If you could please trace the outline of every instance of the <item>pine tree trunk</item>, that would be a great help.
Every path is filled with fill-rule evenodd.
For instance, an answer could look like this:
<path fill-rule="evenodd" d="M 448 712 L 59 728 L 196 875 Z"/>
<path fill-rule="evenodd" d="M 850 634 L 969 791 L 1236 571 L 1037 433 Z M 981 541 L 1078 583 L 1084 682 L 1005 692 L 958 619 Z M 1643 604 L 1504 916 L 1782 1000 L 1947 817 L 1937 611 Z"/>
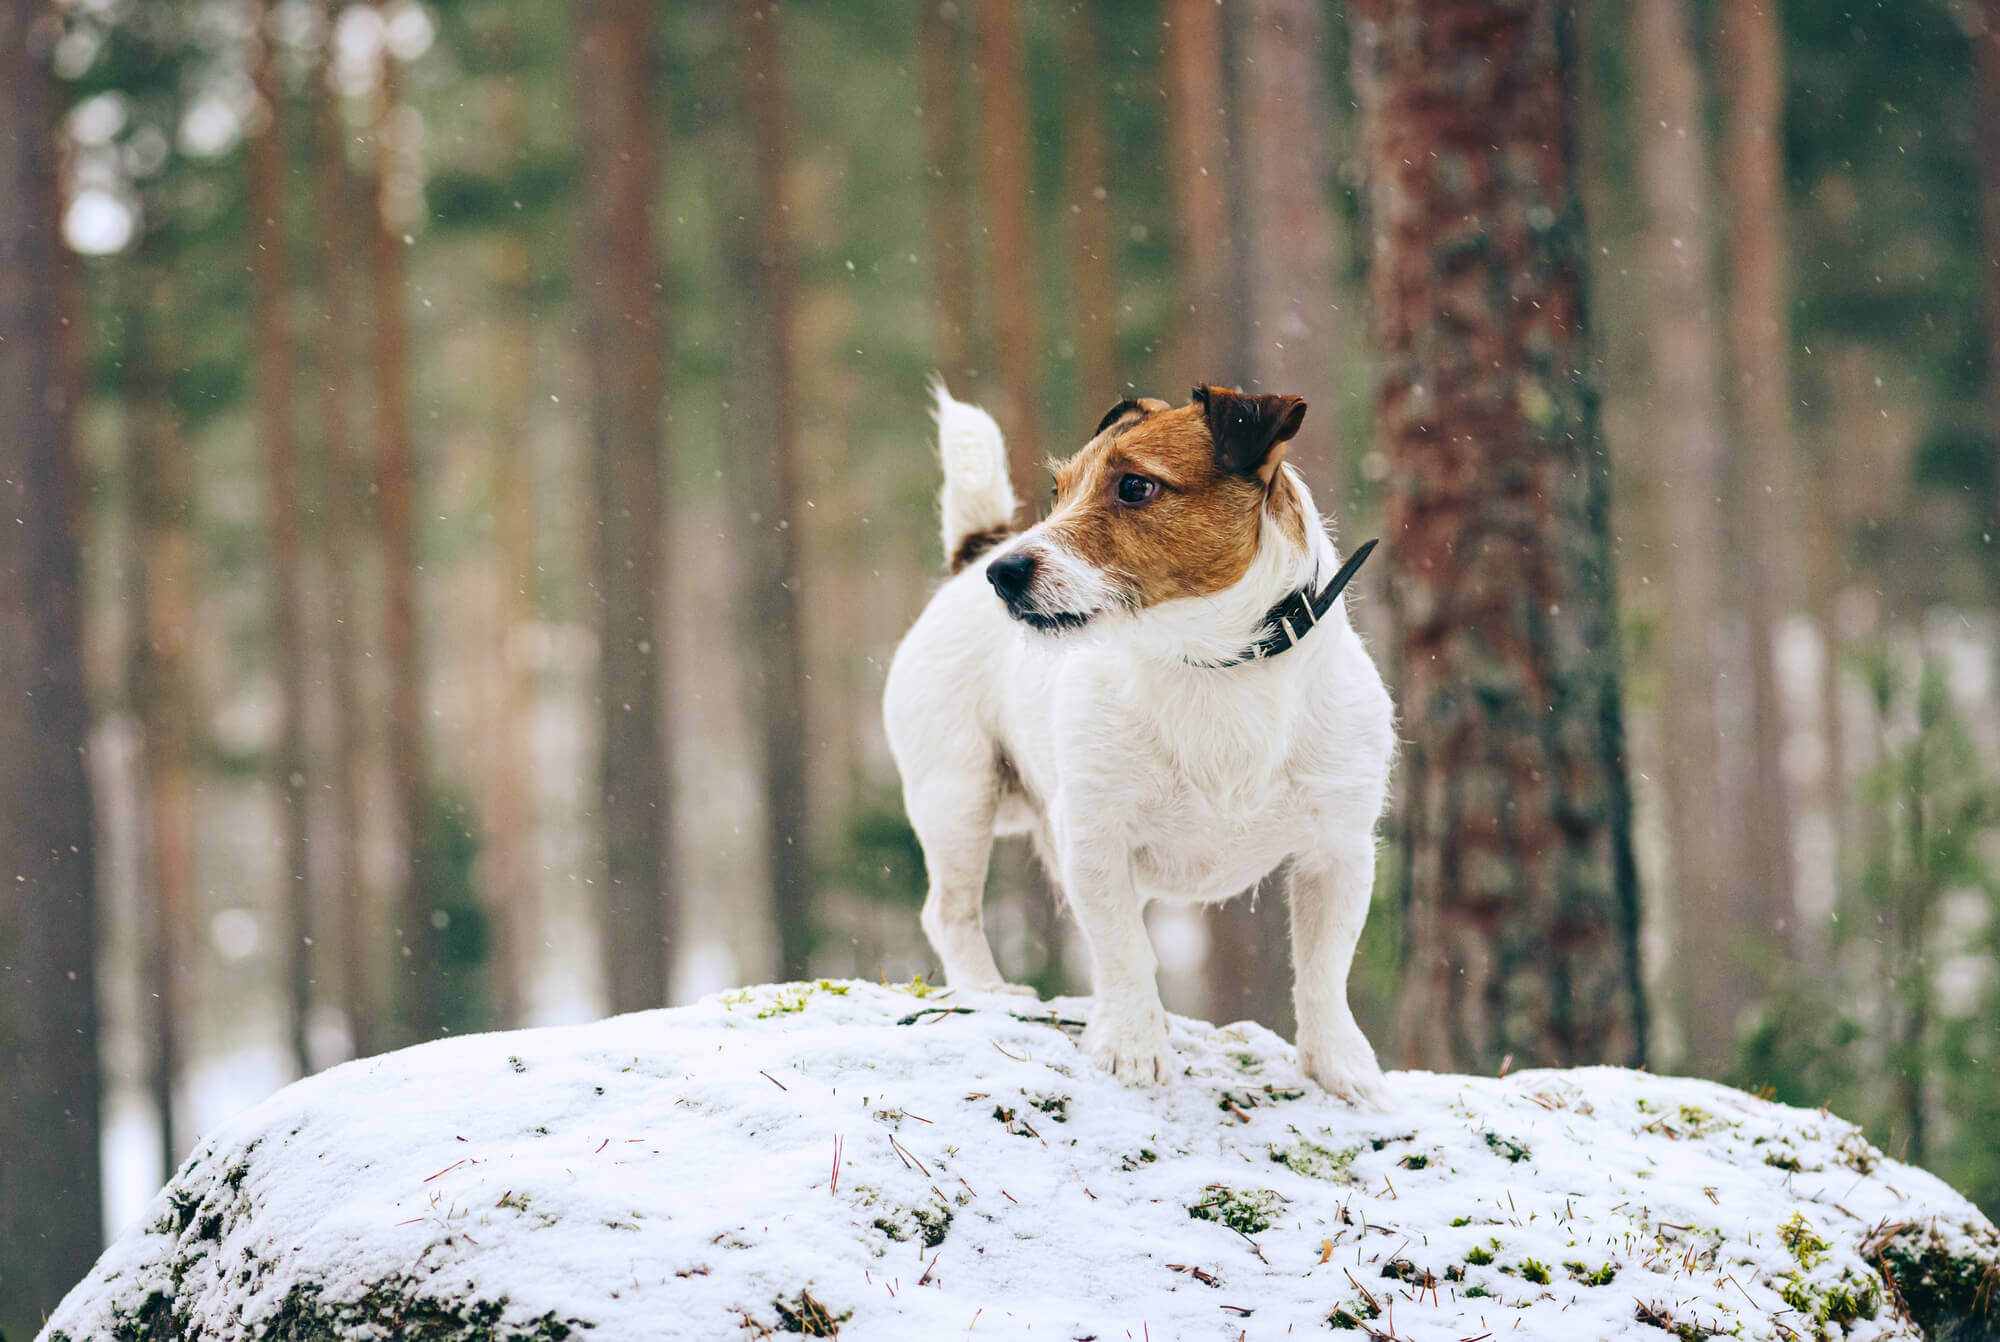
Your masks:
<path fill-rule="evenodd" d="M 1784 80 L 1774 0 L 1724 0 L 1718 46 L 1729 101 L 1724 161 L 1731 200 L 1730 334 L 1732 359 L 1738 373 L 1734 401 L 1740 449 L 1736 532 L 1750 667 L 1752 778 L 1743 802 L 1744 826 L 1738 911 L 1732 922 L 1739 935 L 1766 937 L 1791 931 L 1795 916 L 1791 843 L 1791 806 L 1782 761 L 1784 737 L 1783 707 L 1775 654 L 1779 621 L 1795 604 L 1801 564 L 1794 476 L 1788 320 L 1783 276 L 1785 207 L 1780 140 Z"/>
<path fill-rule="evenodd" d="M 67 1289 L 87 1271 L 102 1245 L 99 1151 L 100 1076 L 97 1055 L 95 880 L 91 794 L 85 758 L 90 719 L 82 660 L 79 539 L 81 512 L 72 440 L 73 390 L 61 359 L 56 116 L 43 35 L 31 32 L 44 7 L 32 0 L 9 0 L 0 6 L 0 424 L 0 627 L 0 873 L 0 1059 L 0 1209 L 0 1325 L 29 1337 Z"/>
<path fill-rule="evenodd" d="M 1975 41 L 1975 52 L 1979 115 L 1977 144 L 1982 235 L 1984 242 L 1984 307 L 1987 360 L 1988 431 L 1996 440 L 1995 497 L 1986 503 L 1990 519 L 2000 525 L 2000 0 L 1981 0 L 1983 26 Z"/>
<path fill-rule="evenodd" d="M 1722 565 L 1728 539 L 1720 505 L 1727 489 L 1709 227 L 1708 177 L 1700 77 L 1685 0 L 1637 0 L 1630 12 L 1630 49 L 1647 55 L 1634 63 L 1638 178 L 1645 213 L 1642 274 L 1646 304 L 1648 419 L 1656 442 L 1647 454 L 1659 483 L 1668 561 L 1661 741 L 1679 971 L 1690 1060 L 1703 1074 L 1714 1075 L 1731 1060 L 1730 1040 L 1755 987 L 1731 953 L 1734 906 L 1731 817 L 1721 803 L 1722 747 L 1718 713 L 1719 625 L 1724 613 Z"/>
<path fill-rule="evenodd" d="M 1108 168 L 1102 102 L 1105 90 L 1099 78 L 1087 77 L 1070 79 L 1066 110 L 1065 170 L 1072 249 L 1073 316 L 1078 396 L 1074 404 L 1079 417 L 1093 422 L 1102 409 L 1122 399 L 1126 390 L 1117 375 L 1117 312 L 1116 249 L 1108 200 Z M 1077 6 L 1066 19 L 1070 61 L 1078 71 L 1096 71 L 1100 63 L 1095 15 L 1090 6 Z"/>
<path fill-rule="evenodd" d="M 341 962 L 339 997 L 354 1056 L 368 1056 L 380 1046 L 372 968 L 378 948 L 364 863 L 364 799 L 367 788 L 367 726 L 364 718 L 357 573 L 367 541 L 365 470 L 348 405 L 358 382 L 360 341 L 355 265 L 370 231 L 360 227 L 359 184 L 347 165 L 338 99 L 324 66 L 315 73 L 311 96 L 311 176 L 323 319 L 322 336 L 317 342 L 315 412 L 319 427 L 318 488 L 325 505 L 326 644 L 331 675 L 329 828 L 337 844 L 335 892 L 337 900 Z M 322 19 L 330 32 L 334 14 L 331 0 L 323 0 Z"/>
<path fill-rule="evenodd" d="M 755 340 L 763 348 L 762 423 L 751 435 L 768 443 L 769 461 L 762 478 L 762 524 L 746 557 L 747 611 L 753 634 L 752 668 L 762 687 L 757 706 L 763 743 L 767 865 L 782 977 L 793 980 L 808 978 L 813 940 L 812 855 L 807 798 L 802 606 L 802 509 L 791 351 L 792 275 L 785 200 L 784 91 L 776 10 L 764 0 L 737 0 L 738 32 L 744 51 L 743 81 L 758 188 L 753 220 L 759 319 Z"/>
<path fill-rule="evenodd" d="M 389 750 L 394 790 L 394 820 L 399 863 L 394 903 L 401 947 L 392 993 L 395 1039 L 405 1044 L 434 1038 L 443 1031 L 441 930 L 433 924 L 434 906 L 423 862 L 428 833 L 426 749 L 420 643 L 417 538 L 414 504 L 417 481 L 408 387 L 408 342 L 405 310 L 404 241 L 392 195 L 400 146 L 395 140 L 398 103 L 395 57 L 384 51 L 376 100 L 375 214 L 369 251 L 372 269 L 376 408 L 376 527 L 383 574 L 383 638 L 389 681 Z M 377 0 L 385 10 L 392 0 Z"/>
<path fill-rule="evenodd" d="M 308 1035 L 312 990 L 315 891 L 310 859 L 310 783 L 305 734 L 306 649 L 293 392 L 294 344 L 288 322 L 289 287 L 283 177 L 285 166 L 284 115 L 269 0 L 247 0 L 251 70 L 263 117 L 253 121 L 246 147 L 246 201 L 256 373 L 257 431 L 264 453 L 271 566 L 271 629 L 279 706 L 279 739 L 272 780 L 282 809 L 281 838 L 287 920 L 284 956 L 290 1011 L 288 1039 L 299 1075 L 312 1072 Z"/>
<path fill-rule="evenodd" d="M 1328 17 L 1316 0 L 1250 0 L 1244 34 L 1248 51 L 1240 83 L 1248 188 L 1243 194 L 1252 327 L 1248 374 L 1260 391 L 1304 396 L 1312 407 L 1303 436 L 1292 443 L 1286 459 L 1305 475 L 1321 511 L 1338 516 L 1345 499 L 1345 460 L 1341 449 L 1335 375 L 1341 338 L 1336 284 L 1342 245 L 1332 199 L 1333 162 L 1326 130 L 1333 116 L 1325 75 Z"/>
<path fill-rule="evenodd" d="M 198 715 L 190 666 L 196 619 L 193 519 L 194 461 L 181 437 L 153 320 L 175 312 L 171 262 L 152 253 L 152 240 L 143 238 L 131 263 L 139 296 L 127 309 L 124 346 L 129 445 L 133 463 L 143 613 L 133 677 L 144 746 L 147 915 L 145 976 L 152 1049 L 151 1087 L 164 1177 L 170 1177 L 187 1145 L 176 1121 L 176 1094 L 186 1051 L 183 1046 L 189 931 L 198 918 L 194 906 L 196 815 L 195 751 Z"/>
<path fill-rule="evenodd" d="M 1390 465 L 1384 545 L 1397 617 L 1404 750 L 1400 783 L 1411 909 L 1399 1052 L 1412 1065 L 1488 1071 L 1512 1054 L 1518 1066 L 1642 1060 L 1646 1016 L 1637 957 L 1638 909 L 1618 692 L 1619 670 L 1608 527 L 1608 471 L 1598 427 L 1584 289 L 1585 232 L 1574 178 L 1574 53 L 1565 5 L 1539 0 L 1498 8 L 1476 0 L 1366 0 L 1355 9 L 1354 39 L 1374 223 L 1374 325 L 1383 363 L 1376 422 Z"/>
<path fill-rule="evenodd" d="M 495 385 L 514 392 L 500 400 L 505 418 L 496 424 L 492 484 L 496 532 L 494 563 L 497 569 L 491 627 L 491 699 L 495 728 L 489 740 L 484 836 L 488 858 L 487 905 L 493 934 L 489 966 L 495 1006 L 502 1026 L 515 1029 L 524 1022 L 536 910 L 535 847 L 539 827 L 530 747 L 534 694 L 531 679 L 517 663 L 514 637 L 534 619 L 534 511 L 527 430 L 535 360 L 527 294 L 529 258 L 525 244 L 511 235 L 496 244 L 496 285 L 504 311 L 492 329 Z"/>
<path fill-rule="evenodd" d="M 1162 372 L 1167 386 L 1232 380 L 1228 367 L 1235 311 L 1228 293 L 1233 264 L 1229 226 L 1228 167 L 1221 8 L 1212 0 L 1164 0 L 1164 48 L 1169 185 L 1175 229 L 1176 269 L 1180 281 L 1179 308 L 1169 326 L 1170 359 Z"/>
<path fill-rule="evenodd" d="M 926 224 L 929 238 L 935 357 L 939 371 L 963 393 L 972 376 L 974 342 L 972 228 L 969 174 L 970 146 L 962 91 L 966 72 L 962 23 L 949 0 L 920 0 L 916 41 L 927 161 Z"/>
<path fill-rule="evenodd" d="M 654 7 L 642 0 L 589 0 L 577 6 L 579 112 L 586 143 L 585 250 L 579 266 L 592 404 L 591 426 L 598 515 L 594 559 L 599 615 L 602 779 L 607 881 L 601 924 L 612 1010 L 621 1012 L 658 1006 L 667 1001 L 673 898 L 669 890 L 671 817 L 668 739 L 661 724 L 661 642 L 654 615 L 663 571 L 663 410 L 665 341 L 653 213 L 660 182 Z"/>
<path fill-rule="evenodd" d="M 1320 510 L 1337 512 L 1340 501 L 1337 405 L 1333 394 L 1336 231 L 1330 194 L 1331 165 L 1325 130 L 1332 117 L 1324 82 L 1325 22 L 1320 6 L 1305 0 L 1251 0 L 1242 32 L 1242 57 L 1233 64 L 1232 99 L 1241 128 L 1241 152 L 1231 157 L 1243 178 L 1229 194 L 1240 219 L 1236 261 L 1246 281 L 1242 348 L 1214 367 L 1232 377 L 1240 360 L 1249 384 L 1266 391 L 1305 396 L 1315 411 L 1287 459 L 1308 478 Z M 1292 1030 L 1288 917 L 1282 880 L 1268 878 L 1253 896 L 1216 908 L 1209 917 L 1209 1010 L 1217 1021 L 1248 1017 L 1287 1035 Z"/>
<path fill-rule="evenodd" d="M 1038 367 L 1040 344 L 1036 314 L 1036 285 L 1031 222 L 1033 201 L 1030 171 L 1030 131 L 1023 88 L 1023 62 L 1015 0 L 981 0 L 977 7 L 978 60 L 982 71 L 985 209 L 991 240 L 989 262 L 1000 392 L 994 415 L 1006 437 L 1014 486 L 1031 519 L 1047 491 L 1043 467 Z"/>
<path fill-rule="evenodd" d="M 492 930 L 490 969 L 499 1021 L 509 1029 L 524 1024 L 538 909 L 535 850 L 539 825 L 531 747 L 534 686 L 515 653 L 515 636 L 535 618 L 535 527 L 530 430 L 535 382 L 531 256 L 524 232 L 515 228 L 496 240 L 491 258 L 500 309 L 491 333 L 496 386 L 507 390 L 496 399 L 491 487 L 496 531 L 496 583 L 489 685 L 496 729 L 490 737 L 484 827 L 488 859 L 487 902 Z M 500 90 L 496 121 L 502 139 L 519 156 L 528 147 L 527 100 L 512 81 Z M 505 49 L 519 58 L 524 41 L 511 30 L 505 37 Z"/>

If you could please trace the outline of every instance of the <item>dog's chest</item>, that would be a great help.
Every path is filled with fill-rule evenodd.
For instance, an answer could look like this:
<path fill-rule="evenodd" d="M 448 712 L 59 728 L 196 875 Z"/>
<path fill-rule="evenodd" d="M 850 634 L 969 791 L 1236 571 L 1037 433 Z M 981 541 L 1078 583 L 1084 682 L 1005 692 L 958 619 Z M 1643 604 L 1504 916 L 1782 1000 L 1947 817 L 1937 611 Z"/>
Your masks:
<path fill-rule="evenodd" d="M 1132 805 L 1125 817 L 1136 873 L 1152 897 L 1206 900 L 1226 898 L 1255 882 L 1297 848 L 1315 810 L 1297 778 L 1291 724 L 1270 705 L 1193 704 L 1190 712 L 1165 714 L 1142 757 L 1134 760 Z"/>

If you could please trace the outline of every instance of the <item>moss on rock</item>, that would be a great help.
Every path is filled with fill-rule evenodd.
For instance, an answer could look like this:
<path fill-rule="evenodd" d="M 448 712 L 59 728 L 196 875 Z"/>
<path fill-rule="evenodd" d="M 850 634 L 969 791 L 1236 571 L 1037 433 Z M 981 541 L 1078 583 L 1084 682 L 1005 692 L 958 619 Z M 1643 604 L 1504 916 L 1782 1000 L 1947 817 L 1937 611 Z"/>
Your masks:
<path fill-rule="evenodd" d="M 1878 1247 L 1875 1260 L 1893 1294 L 1930 1342 L 2000 1342 L 2000 1237 L 1966 1226 L 1970 1246 L 1954 1250 L 1934 1226 L 1906 1227 Z"/>
<path fill-rule="evenodd" d="M 551 1312 L 517 1326 L 503 1321 L 507 1298 L 451 1300 L 419 1293 L 409 1281 L 376 1283 L 356 1301 L 326 1301 L 318 1284 L 294 1285 L 260 1334 L 266 1342 L 341 1342 L 365 1329 L 371 1334 L 396 1337 L 404 1342 L 562 1342 L 578 1330 L 593 1326 L 577 1319 L 560 1320 Z"/>

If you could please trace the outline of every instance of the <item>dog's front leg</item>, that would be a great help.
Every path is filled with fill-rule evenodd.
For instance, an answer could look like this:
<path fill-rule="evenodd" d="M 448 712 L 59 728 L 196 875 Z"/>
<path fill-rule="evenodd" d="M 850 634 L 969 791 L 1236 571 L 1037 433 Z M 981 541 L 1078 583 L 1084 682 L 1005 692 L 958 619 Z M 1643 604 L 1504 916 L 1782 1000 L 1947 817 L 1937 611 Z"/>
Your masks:
<path fill-rule="evenodd" d="M 1174 1056 L 1167 1038 L 1166 1020 L 1155 980 L 1156 960 L 1143 919 L 1142 903 L 1133 878 L 1129 848 L 1092 835 L 1087 822 L 1058 825 L 1057 843 L 1064 887 L 1091 954 L 1095 1004 L 1083 1037 L 1083 1047 L 1098 1066 L 1125 1081 L 1164 1083 L 1175 1070 Z"/>
<path fill-rule="evenodd" d="M 1293 860 L 1288 891 L 1294 964 L 1298 1051 L 1302 1068 L 1329 1093 L 1377 1108 L 1387 1107 L 1387 1093 L 1374 1051 L 1351 1014 L 1347 993 L 1348 973 L 1368 909 L 1373 884 L 1374 848 L 1371 834 L 1339 850 Z"/>

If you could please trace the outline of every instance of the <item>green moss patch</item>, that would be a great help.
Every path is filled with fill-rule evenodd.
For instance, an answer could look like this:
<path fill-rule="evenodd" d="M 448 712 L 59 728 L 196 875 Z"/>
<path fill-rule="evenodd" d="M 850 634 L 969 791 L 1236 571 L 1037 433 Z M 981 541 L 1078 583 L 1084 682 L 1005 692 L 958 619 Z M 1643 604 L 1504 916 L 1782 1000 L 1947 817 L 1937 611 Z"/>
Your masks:
<path fill-rule="evenodd" d="M 1579 1261 L 1567 1261 L 1563 1265 L 1573 1279 L 1585 1285 L 1597 1287 L 1609 1285 L 1616 1277 L 1618 1270 L 1616 1264 L 1606 1263 L 1595 1269 L 1590 1269 L 1586 1263 Z"/>
<path fill-rule="evenodd" d="M 1927 1338 L 1960 1342 L 1989 1342 L 2000 1337 L 2000 1240 L 1974 1232 L 1988 1252 L 1951 1252 L 1932 1228 L 1902 1227 L 1891 1239 L 1863 1250 L 1880 1270 L 1889 1289 Z"/>
<path fill-rule="evenodd" d="M 811 1296 L 809 1290 L 801 1289 L 797 1298 L 788 1302 L 784 1297 L 775 1298 L 772 1305 L 779 1315 L 781 1327 L 788 1332 L 817 1337 L 837 1337 L 840 1326 L 853 1316 L 851 1309 L 836 1315 Z"/>
<path fill-rule="evenodd" d="M 1795 1212 L 1778 1229 L 1780 1240 L 1805 1271 L 1811 1271 L 1830 1250 L 1829 1242 L 1821 1237 L 1801 1212 Z"/>
<path fill-rule="evenodd" d="M 1332 1182 L 1352 1182 L 1351 1163 L 1359 1153 L 1358 1147 L 1335 1150 L 1304 1139 L 1286 1145 L 1269 1147 L 1271 1160 L 1307 1177 Z"/>
<path fill-rule="evenodd" d="M 520 1326 L 502 1322 L 507 1299 L 446 1300 L 418 1292 L 412 1282 L 375 1284 L 357 1301 L 327 1301 L 317 1283 L 294 1286 L 259 1335 L 269 1342 L 337 1342 L 359 1335 L 393 1336 L 404 1342 L 561 1342 L 578 1329 L 592 1326 L 575 1318 L 560 1320 L 551 1311 Z"/>
<path fill-rule="evenodd" d="M 1281 1198 L 1274 1190 L 1254 1189 L 1233 1189 L 1220 1185 L 1213 1185 L 1208 1188 L 1204 1199 L 1189 1207 L 1190 1218 L 1216 1222 L 1247 1236 L 1260 1233 L 1271 1226 L 1281 1206 Z"/>

